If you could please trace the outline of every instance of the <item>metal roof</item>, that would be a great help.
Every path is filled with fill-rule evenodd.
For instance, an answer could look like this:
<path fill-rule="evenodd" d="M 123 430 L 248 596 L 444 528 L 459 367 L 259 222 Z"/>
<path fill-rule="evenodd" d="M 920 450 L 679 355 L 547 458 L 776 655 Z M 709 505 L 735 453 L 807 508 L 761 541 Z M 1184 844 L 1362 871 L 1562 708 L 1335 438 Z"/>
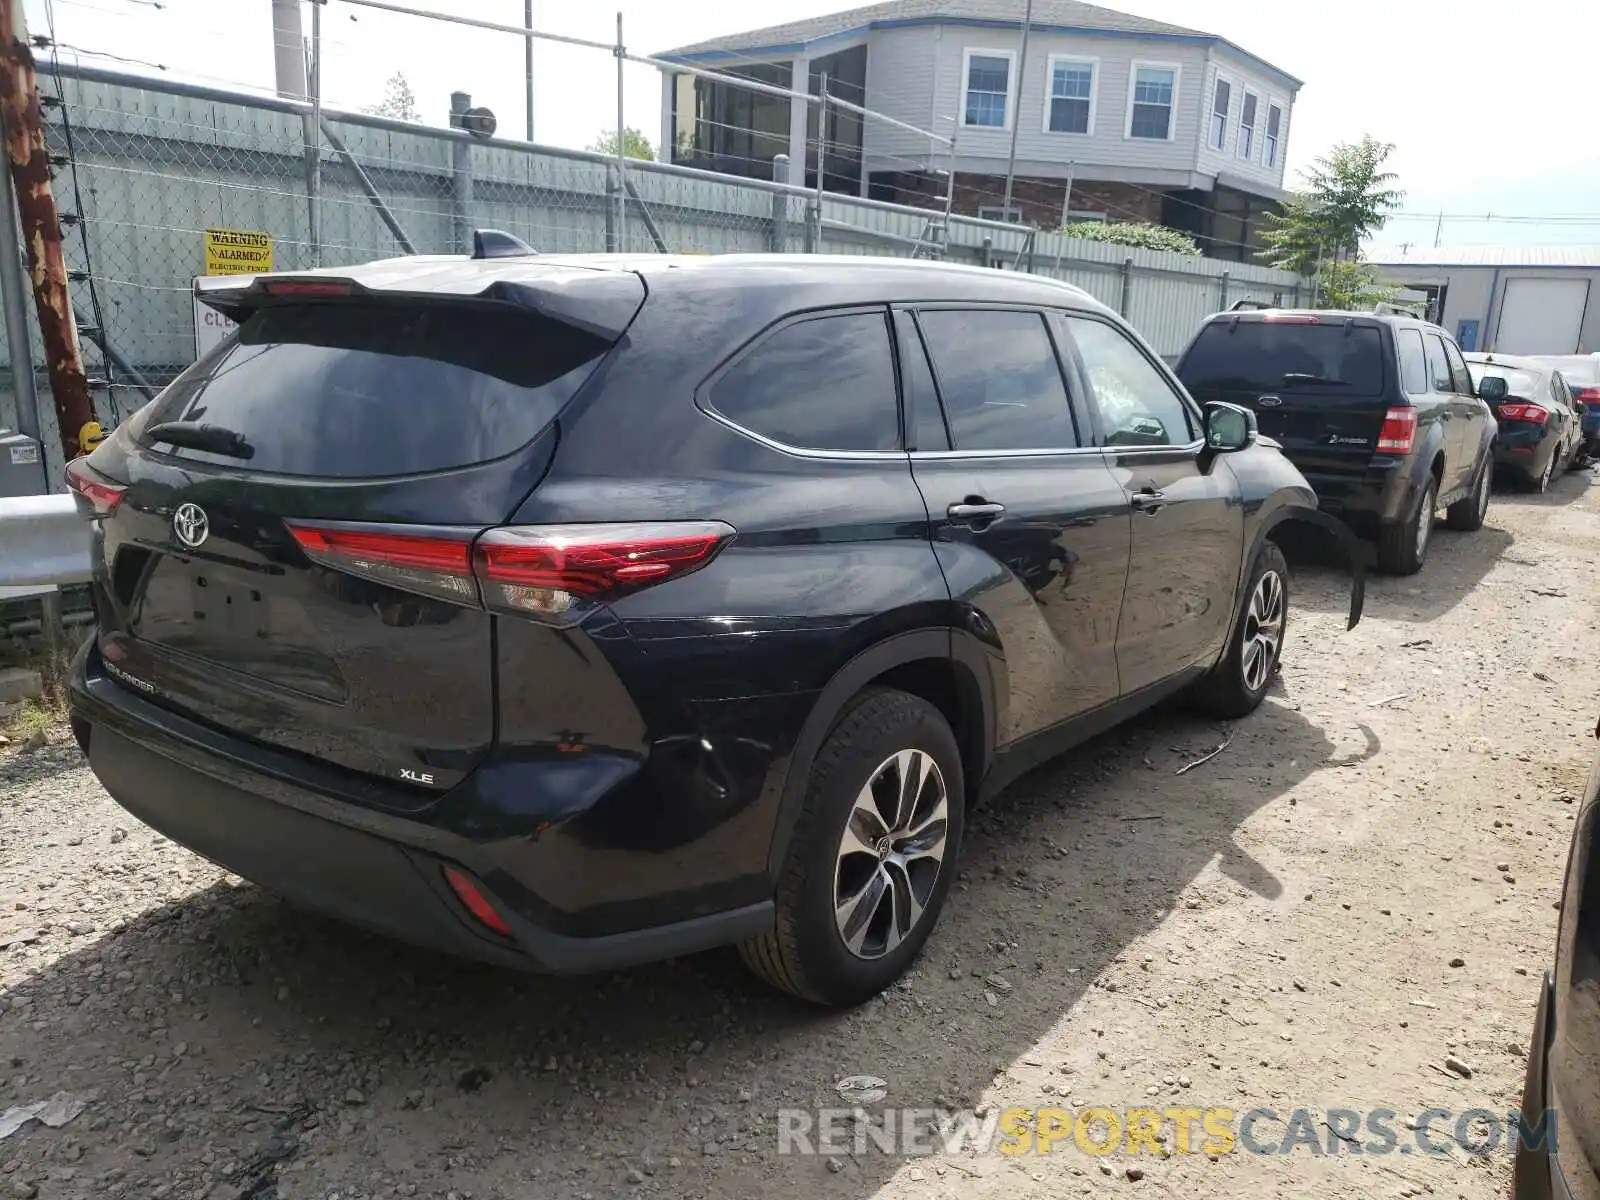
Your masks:
<path fill-rule="evenodd" d="M 1377 266 L 1555 267 L 1600 269 L 1600 246 L 1567 245 L 1553 246 L 1512 246 L 1399 247 L 1374 247 L 1368 254 L 1368 261 Z"/>
<path fill-rule="evenodd" d="M 686 60 L 755 57 L 804 52 L 810 44 L 828 38 L 898 26 L 961 24 L 1021 29 L 1024 12 L 1023 0 L 886 0 L 880 3 L 706 40 L 665 52 L 661 57 Z M 1214 34 L 1129 14 L 1075 0 L 1033 0 L 1032 28 L 1039 33 L 1080 33 L 1222 43 L 1300 86 L 1302 81 Z"/>

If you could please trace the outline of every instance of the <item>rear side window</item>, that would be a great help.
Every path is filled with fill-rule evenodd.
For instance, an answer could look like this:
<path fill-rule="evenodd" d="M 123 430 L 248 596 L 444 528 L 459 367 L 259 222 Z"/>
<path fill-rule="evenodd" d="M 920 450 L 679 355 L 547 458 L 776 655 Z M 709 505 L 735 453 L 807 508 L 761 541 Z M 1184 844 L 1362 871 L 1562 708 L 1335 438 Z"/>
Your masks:
<path fill-rule="evenodd" d="M 1452 381 L 1453 390 L 1460 394 L 1471 395 L 1475 390 L 1463 356 L 1455 344 L 1447 339 L 1442 339 Z"/>
<path fill-rule="evenodd" d="M 1013 310 L 929 310 L 917 314 L 933 364 L 952 439 L 956 450 L 1034 450 L 1075 448 L 1079 444 L 1068 397 L 1053 344 L 1041 313 Z"/>
<path fill-rule="evenodd" d="M 1369 396 L 1381 395 L 1384 383 L 1382 338 L 1377 326 L 1351 324 L 1341 320 L 1333 324 L 1230 319 L 1209 323 L 1201 332 L 1180 366 L 1179 377 L 1191 393 L 1300 391 Z"/>
<path fill-rule="evenodd" d="M 1429 392 L 1428 374 L 1421 333 L 1414 329 L 1400 329 L 1395 332 L 1399 352 L 1403 390 L 1409 394 L 1425 394 Z"/>
<path fill-rule="evenodd" d="M 527 444 L 555 418 L 608 349 L 606 341 L 508 306 L 343 304 L 262 308 L 241 325 L 236 339 L 184 372 L 157 401 L 149 422 L 192 421 L 221 427 L 241 435 L 250 453 L 236 458 L 157 442 L 154 448 L 177 457 L 270 473 L 331 478 L 371 478 L 439 471 L 499 458 Z"/>
<path fill-rule="evenodd" d="M 714 381 L 708 396 L 711 406 L 739 426 L 793 448 L 842 451 L 894 451 L 900 448 L 897 388 L 886 313 L 874 311 L 831 314 L 782 327 L 756 345 Z"/>
<path fill-rule="evenodd" d="M 1437 392 L 1451 392 L 1455 390 L 1442 340 L 1436 334 L 1425 334 L 1424 340 L 1428 371 L 1433 390 Z"/>

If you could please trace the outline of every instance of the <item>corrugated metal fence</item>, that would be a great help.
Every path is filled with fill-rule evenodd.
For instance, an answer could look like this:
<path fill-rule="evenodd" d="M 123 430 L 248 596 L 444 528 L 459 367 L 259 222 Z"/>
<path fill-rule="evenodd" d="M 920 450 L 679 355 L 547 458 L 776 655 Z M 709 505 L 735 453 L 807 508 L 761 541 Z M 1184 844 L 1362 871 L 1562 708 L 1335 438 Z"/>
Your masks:
<path fill-rule="evenodd" d="M 143 402 L 142 382 L 160 386 L 195 358 L 191 278 L 206 273 L 205 230 L 263 231 L 271 237 L 276 270 L 343 264 L 402 254 L 462 252 L 474 226 L 505 229 L 549 253 L 610 250 L 714 253 L 777 250 L 934 257 L 942 251 L 950 260 L 1032 271 L 1079 285 L 1126 316 L 1162 354 L 1176 354 L 1204 316 L 1242 298 L 1292 304 L 1299 296 L 1297 276 L 1265 267 L 1133 249 L 956 216 L 944 232 L 940 213 L 828 194 L 817 218 L 811 193 L 791 186 L 629 161 L 626 208 L 619 214 L 617 165 L 600 155 L 530 145 L 354 114 L 326 111 L 320 145 L 320 229 L 311 231 L 312 124 L 302 104 L 85 68 L 42 75 L 52 153 L 61 156 L 55 183 L 59 205 L 72 219 L 66 242 L 80 324 L 98 331 L 83 341 L 104 415 L 114 420 Z M 54 459 L 56 438 L 48 403 L 41 401 L 45 442 Z M 15 426 L 13 400 L 0 394 L 0 427 Z M 114 351 L 109 365 L 95 338 Z"/>

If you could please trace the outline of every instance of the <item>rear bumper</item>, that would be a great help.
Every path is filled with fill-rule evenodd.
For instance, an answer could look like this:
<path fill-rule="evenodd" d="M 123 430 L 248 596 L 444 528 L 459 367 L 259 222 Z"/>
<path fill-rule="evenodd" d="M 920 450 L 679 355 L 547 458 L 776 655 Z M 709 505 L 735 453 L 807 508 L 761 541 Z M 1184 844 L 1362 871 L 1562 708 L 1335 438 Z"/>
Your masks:
<path fill-rule="evenodd" d="M 252 770 L 216 748 L 217 733 L 158 707 L 106 676 L 92 638 L 75 661 L 69 684 L 73 725 L 93 769 L 112 798 L 142 822 L 215 863 L 296 902 L 405 941 L 468 958 L 552 973 L 585 973 L 672 957 L 742 940 L 772 928 L 771 900 L 663 924 L 592 936 L 573 936 L 531 917 L 522 901 L 537 894 L 537 880 L 526 879 L 526 848 L 538 832 L 478 840 L 408 816 L 374 811 L 316 792 L 268 771 Z M 513 933 L 510 939 L 493 933 L 472 917 L 443 880 L 446 864 L 469 875 Z"/>
<path fill-rule="evenodd" d="M 1364 470 L 1337 472 L 1321 471 L 1296 462 L 1316 493 L 1321 510 L 1341 518 L 1358 528 L 1378 523 L 1402 520 L 1409 517 L 1416 500 L 1407 469 L 1410 460 L 1403 458 L 1385 459 L 1375 458 Z"/>

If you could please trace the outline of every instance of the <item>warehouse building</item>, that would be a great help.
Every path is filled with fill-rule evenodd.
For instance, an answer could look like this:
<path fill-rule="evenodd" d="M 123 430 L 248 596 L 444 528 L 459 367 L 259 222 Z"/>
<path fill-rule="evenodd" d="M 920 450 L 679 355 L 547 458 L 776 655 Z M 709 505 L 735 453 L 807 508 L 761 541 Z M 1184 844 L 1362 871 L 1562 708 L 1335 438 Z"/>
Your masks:
<path fill-rule="evenodd" d="M 1375 248 L 1369 257 L 1383 280 L 1429 296 L 1431 316 L 1454 335 L 1463 349 L 1516 354 L 1574 354 L 1600 351 L 1600 246 L 1475 246 L 1448 248 L 1410 247 Z"/>

